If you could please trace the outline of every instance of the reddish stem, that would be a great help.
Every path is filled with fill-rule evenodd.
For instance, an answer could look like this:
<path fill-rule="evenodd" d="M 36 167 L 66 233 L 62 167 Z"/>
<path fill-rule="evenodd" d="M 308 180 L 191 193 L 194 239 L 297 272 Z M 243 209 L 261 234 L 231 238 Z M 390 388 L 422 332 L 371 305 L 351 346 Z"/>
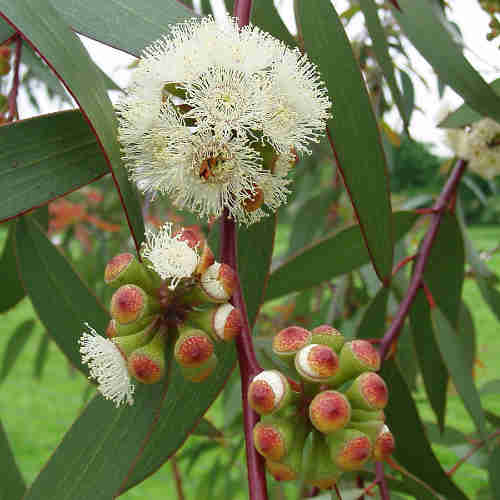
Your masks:
<path fill-rule="evenodd" d="M 381 500 L 390 500 L 390 496 L 385 477 L 384 473 L 383 462 L 375 462 L 376 478 L 376 482 L 379 488 Z"/>
<path fill-rule="evenodd" d="M 365 489 L 364 484 L 363 476 L 359 475 L 356 477 L 356 484 L 358 488 L 363 490 Z M 363 494 L 360 496 L 359 496 L 357 500 L 365 500 L 365 495 Z"/>
<path fill-rule="evenodd" d="M 248 400 L 248 388 L 253 377 L 262 371 L 257 359 L 253 348 L 245 301 L 242 293 L 237 264 L 236 229 L 234 221 L 228 218 L 228 214 L 226 209 L 222 220 L 221 235 L 221 260 L 233 268 L 236 273 L 236 284 L 231 303 L 240 310 L 243 320 L 243 327 L 241 333 L 236 339 L 236 345 L 240 371 L 246 452 L 250 500 L 267 500 L 267 490 L 264 463 L 263 459 L 256 449 L 253 442 L 253 428 L 259 420 L 259 416 L 251 407 Z"/>
<path fill-rule="evenodd" d="M 14 65 L 13 72 L 14 70 L 12 87 L 9 93 L 8 98 L 8 103 L 9 115 L 7 121 L 11 122 L 19 117 L 18 113 L 17 104 L 17 100 L 18 92 L 20 81 L 20 65 L 21 59 L 22 39 L 17 33 Z"/>
<path fill-rule="evenodd" d="M 413 256 L 409 256 L 401 260 L 394 268 L 392 272 L 392 276 L 395 276 L 399 270 L 405 266 L 408 263 L 414 260 L 418 256 L 416 255 L 411 255 Z"/>
<path fill-rule="evenodd" d="M 459 160 L 447 181 L 441 193 L 432 209 L 431 222 L 428 230 L 424 238 L 417 257 L 412 278 L 409 287 L 403 300 L 400 304 L 399 309 L 389 328 L 382 339 L 380 346 L 380 355 L 384 360 L 391 345 L 398 337 L 407 315 L 420 287 L 422 286 L 424 271 L 433 245 L 436 238 L 443 215 L 449 201 L 455 193 L 466 167 L 466 162 L 463 160 Z"/>
<path fill-rule="evenodd" d="M 170 460 L 175 481 L 178 499 L 179 500 L 184 500 L 184 496 L 182 484 L 182 479 L 180 471 L 178 466 L 176 457 L 172 456 Z"/>
<path fill-rule="evenodd" d="M 252 0 L 235 0 L 234 4 L 233 13 L 234 17 L 238 17 L 238 24 L 240 28 L 248 24 L 249 24 L 251 15 L 252 4 Z"/>
<path fill-rule="evenodd" d="M 431 292 L 428 286 L 425 282 L 426 281 L 422 281 L 422 287 L 424 291 L 428 304 L 431 309 L 435 307 L 436 305 L 435 301 Z"/>

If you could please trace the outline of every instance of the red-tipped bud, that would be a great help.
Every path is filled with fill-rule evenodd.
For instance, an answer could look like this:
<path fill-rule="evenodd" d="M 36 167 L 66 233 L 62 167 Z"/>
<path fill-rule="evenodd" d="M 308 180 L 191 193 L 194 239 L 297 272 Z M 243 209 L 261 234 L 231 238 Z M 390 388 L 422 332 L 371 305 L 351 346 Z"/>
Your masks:
<path fill-rule="evenodd" d="M 373 444 L 385 424 L 380 420 L 373 420 L 371 421 L 364 421 L 360 422 L 352 421 L 349 423 L 348 428 L 355 429 L 362 432 L 367 435 Z"/>
<path fill-rule="evenodd" d="M 353 409 L 351 412 L 351 420 L 359 422 L 366 421 L 371 421 L 375 420 L 385 422 L 385 415 L 383 410 L 374 411 L 370 411 L 357 409 Z"/>
<path fill-rule="evenodd" d="M 242 326 L 242 317 L 240 311 L 230 304 L 226 303 L 200 311 L 193 311 L 189 313 L 187 320 L 209 333 L 212 338 L 217 341 L 223 340 L 230 341 L 241 332 Z"/>
<path fill-rule="evenodd" d="M 152 277 L 135 256 L 130 253 L 123 253 L 115 256 L 109 261 L 105 269 L 104 277 L 106 284 L 117 288 L 126 284 L 136 284 L 148 292 L 153 293 L 156 288 Z"/>
<path fill-rule="evenodd" d="M 184 378 L 192 382 L 197 383 L 201 382 L 207 379 L 213 372 L 217 364 L 217 358 L 214 352 L 205 362 L 199 365 L 195 366 L 181 366 L 181 370 L 183 374 Z"/>
<path fill-rule="evenodd" d="M 160 310 L 160 306 L 156 300 L 149 296 L 139 287 L 135 285 L 124 285 L 117 290 L 113 295 L 111 301 L 111 315 L 118 323 L 127 324 L 140 320 L 142 318 Z"/>
<path fill-rule="evenodd" d="M 254 444 L 258 452 L 266 458 L 272 461 L 280 461 L 287 455 L 291 448 L 294 440 L 294 427 L 291 422 L 282 418 L 274 417 L 264 417 L 264 419 L 257 423 L 253 430 L 253 436 Z"/>
<path fill-rule="evenodd" d="M 282 359 L 287 360 L 293 360 L 298 351 L 311 343 L 312 334 L 307 330 L 298 326 L 292 326 L 282 330 L 275 335 L 272 346 L 273 352 Z"/>
<path fill-rule="evenodd" d="M 147 315 L 141 318 L 136 321 L 126 324 L 122 324 L 115 320 L 114 320 L 114 329 L 116 330 L 117 336 L 126 336 L 131 335 L 137 333 L 145 328 L 149 325 L 157 321 L 161 316 L 157 314 L 155 315 Z"/>
<path fill-rule="evenodd" d="M 332 461 L 341 469 L 347 471 L 360 470 L 372 455 L 372 443 L 367 435 L 359 431 L 352 429 L 343 429 L 340 431 L 327 436 L 327 443 L 330 450 L 330 456 Z"/>
<path fill-rule="evenodd" d="M 152 338 L 158 327 L 156 322 L 149 325 L 144 329 L 137 333 L 130 335 L 121 337 L 117 336 L 112 339 L 113 343 L 118 347 L 124 357 L 127 358 L 132 352 L 148 343 Z"/>
<path fill-rule="evenodd" d="M 188 367 L 196 367 L 204 364 L 214 353 L 214 347 L 213 343 L 207 334 L 201 330 L 191 329 L 180 335 L 176 342 L 174 352 L 175 359 L 181 366 Z"/>
<path fill-rule="evenodd" d="M 118 334 L 116 327 L 117 322 L 113 319 L 111 319 L 108 324 L 107 328 L 106 329 L 106 336 L 111 339 L 119 335 Z"/>
<path fill-rule="evenodd" d="M 246 211 L 252 212 L 260 208 L 264 202 L 264 194 L 261 188 L 255 187 L 254 193 L 249 193 L 243 202 L 243 206 Z"/>
<path fill-rule="evenodd" d="M 213 264 L 202 274 L 200 282 L 202 289 L 213 302 L 227 302 L 231 297 L 236 285 L 236 275 L 234 271 L 229 265 L 216 262 Z"/>
<path fill-rule="evenodd" d="M 375 460 L 379 461 L 383 461 L 392 454 L 395 449 L 395 440 L 393 435 L 387 425 L 384 425 L 382 429 L 375 440 L 373 450 L 373 456 Z"/>
<path fill-rule="evenodd" d="M 276 481 L 286 481 L 295 480 L 299 475 L 300 471 L 300 467 L 297 463 L 295 467 L 291 464 L 271 461 L 272 460 L 266 460 L 266 467 L 269 473 L 273 476 Z"/>
<path fill-rule="evenodd" d="M 351 407 L 346 397 L 342 394 L 336 391 L 327 390 L 317 394 L 309 405 L 309 417 L 312 423 L 317 430 L 325 434 L 333 432 L 346 426 L 350 419 L 351 415 Z"/>
<path fill-rule="evenodd" d="M 295 367 L 300 376 L 305 380 L 311 382 L 326 383 L 337 373 L 339 366 L 339 362 L 338 357 L 334 351 L 328 346 L 317 344 L 310 344 L 299 351 L 295 357 Z"/>
<path fill-rule="evenodd" d="M 317 327 L 312 330 L 312 337 L 311 342 L 313 343 L 326 345 L 330 347 L 337 353 L 339 353 L 345 342 L 344 336 L 336 329 L 329 325 L 324 324 Z"/>
<path fill-rule="evenodd" d="M 257 375 L 252 381 L 248 390 L 248 399 L 251 406 L 256 412 L 262 415 L 269 414 L 276 412 L 283 408 L 289 402 L 291 395 L 291 390 L 287 379 L 278 370 L 266 370 Z"/>
<path fill-rule="evenodd" d="M 377 371 L 380 367 L 380 357 L 376 349 L 368 342 L 364 340 L 356 340 L 345 343 L 340 352 L 340 368 L 338 374 L 332 381 L 332 385 L 338 386 L 362 373 L 366 371 Z"/>
<path fill-rule="evenodd" d="M 160 330 L 150 343 L 133 351 L 128 358 L 128 364 L 129 372 L 138 380 L 143 383 L 148 384 L 156 383 L 164 377 L 166 371 L 166 367 L 164 357 L 166 331 Z"/>
<path fill-rule="evenodd" d="M 371 372 L 367 372 L 358 376 L 349 388 L 345 393 L 353 408 L 370 411 L 381 410 L 387 405 L 388 399 L 388 389 L 383 379 L 378 374 Z"/>

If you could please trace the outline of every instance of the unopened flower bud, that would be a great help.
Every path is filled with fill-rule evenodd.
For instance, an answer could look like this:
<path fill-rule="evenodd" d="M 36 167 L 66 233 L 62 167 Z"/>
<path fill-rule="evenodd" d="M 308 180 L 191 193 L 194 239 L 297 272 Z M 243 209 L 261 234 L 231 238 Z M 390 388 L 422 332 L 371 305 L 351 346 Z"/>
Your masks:
<path fill-rule="evenodd" d="M 351 407 L 348 400 L 342 393 L 336 391 L 328 390 L 317 394 L 313 399 L 309 406 L 309 417 L 312 423 L 317 430 L 325 434 L 333 432 L 346 426 L 350 419 L 351 415 Z"/>
<path fill-rule="evenodd" d="M 373 444 L 384 426 L 384 422 L 377 420 L 370 421 L 365 421 L 359 422 L 355 421 L 349 423 L 348 428 L 359 430 L 368 436 Z"/>
<path fill-rule="evenodd" d="M 229 303 L 214 306 L 201 311 L 194 311 L 190 312 L 187 319 L 194 324 L 210 334 L 212 338 L 217 341 L 223 340 L 230 341 L 241 332 L 242 324 L 242 319 L 240 311 Z"/>
<path fill-rule="evenodd" d="M 344 472 L 332 463 L 329 450 L 324 436 L 318 432 L 314 431 L 312 433 L 310 446 L 306 445 L 304 452 L 304 456 L 303 463 L 305 468 L 304 473 L 304 480 L 306 484 L 323 489 L 329 489 L 338 481 Z"/>
<path fill-rule="evenodd" d="M 134 284 L 139 286 L 149 293 L 153 293 L 160 284 L 159 282 L 155 285 L 154 281 L 151 275 L 143 266 L 133 254 L 129 253 L 121 253 L 112 258 L 108 263 L 105 269 L 104 277 L 106 284 L 116 288 L 126 284 Z"/>
<path fill-rule="evenodd" d="M 286 328 L 277 333 L 273 339 L 272 349 L 274 354 L 286 361 L 293 361 L 296 353 L 301 349 L 311 343 L 312 334 L 307 330 L 298 326 L 293 326 Z"/>
<path fill-rule="evenodd" d="M 112 341 L 119 349 L 126 359 L 133 351 L 134 351 L 148 343 L 152 338 L 158 328 L 156 322 L 150 324 L 144 329 L 137 333 L 131 335 L 125 336 L 115 336 Z"/>
<path fill-rule="evenodd" d="M 367 372 L 358 376 L 349 388 L 345 393 L 350 402 L 352 407 L 358 409 L 372 411 L 384 409 L 388 401 L 388 389 L 383 379 L 378 374 L 371 372 Z"/>
<path fill-rule="evenodd" d="M 336 433 L 330 434 L 326 438 L 330 452 L 330 456 L 335 465 L 341 469 L 347 471 L 360 470 L 368 460 L 372 453 L 372 444 L 368 436 L 362 432 L 354 429 L 343 429 Z"/>
<path fill-rule="evenodd" d="M 174 355 L 177 362 L 184 367 L 196 367 L 204 364 L 214 353 L 214 344 L 208 335 L 200 329 L 185 329 L 180 335 L 176 342 L 174 350 Z"/>
<path fill-rule="evenodd" d="M 338 386 L 362 373 L 366 371 L 377 371 L 380 367 L 380 356 L 374 347 L 368 342 L 364 340 L 355 340 L 350 342 L 345 343 L 341 350 L 339 363 L 340 367 L 339 371 L 332 381 L 330 385 Z"/>
<path fill-rule="evenodd" d="M 326 345 L 330 347 L 337 353 L 339 353 L 345 341 L 344 336 L 336 329 L 329 325 L 324 324 L 317 327 L 312 330 L 312 337 L 311 342 L 313 343 Z"/>
<path fill-rule="evenodd" d="M 160 305 L 155 299 L 150 296 L 141 288 L 135 285 L 128 284 L 121 287 L 113 294 L 111 301 L 110 311 L 113 318 L 120 324 L 129 324 L 139 320 L 160 310 Z"/>
<path fill-rule="evenodd" d="M 262 415 L 274 413 L 282 409 L 290 401 L 291 395 L 291 391 L 290 386 L 286 377 L 276 370 L 266 370 L 255 376 L 250 385 L 248 391 L 248 399 L 251 406 L 256 412 Z"/>
<path fill-rule="evenodd" d="M 231 297 L 236 285 L 236 275 L 233 269 L 226 264 L 215 262 L 202 274 L 200 282 L 202 289 L 209 298 L 214 302 L 227 302 Z"/>
<path fill-rule="evenodd" d="M 334 351 L 329 347 L 325 345 L 315 344 L 310 344 L 299 351 L 295 357 L 295 367 L 301 378 L 309 382 L 326 383 L 334 377 L 339 368 L 339 362 L 338 357 Z"/>
<path fill-rule="evenodd" d="M 164 358 L 167 331 L 161 328 L 154 337 L 148 344 L 133 351 L 128 358 L 128 367 L 131 374 L 142 383 L 149 384 L 155 383 L 164 377 L 166 370 L 166 366 Z"/>
<path fill-rule="evenodd" d="M 357 409 L 352 409 L 351 414 L 351 420 L 359 422 L 366 421 L 378 420 L 384 422 L 385 422 L 385 415 L 383 410 L 374 411 L 370 411 Z"/>
<path fill-rule="evenodd" d="M 382 461 L 392 454 L 395 448 L 395 440 L 393 435 L 387 425 L 384 425 L 382 429 L 376 438 L 374 444 L 373 451 L 373 455 L 374 459 L 378 461 Z"/>
<path fill-rule="evenodd" d="M 266 416 L 259 422 L 255 426 L 253 430 L 253 436 L 254 444 L 258 452 L 266 458 L 272 461 L 280 461 L 288 454 L 292 447 L 295 438 L 294 425 L 290 420 L 283 418 L 272 416 Z"/>
<path fill-rule="evenodd" d="M 113 324 L 113 330 L 116 332 L 117 336 L 124 336 L 131 335 L 140 331 L 145 328 L 150 324 L 157 321 L 160 316 L 158 313 L 153 315 L 147 315 L 133 322 L 126 324 L 122 324 L 112 318 Z"/>
<path fill-rule="evenodd" d="M 181 370 L 183 374 L 184 378 L 192 382 L 198 383 L 203 381 L 207 379 L 213 372 L 217 364 L 217 357 L 214 352 L 205 362 L 195 366 L 181 366 Z"/>

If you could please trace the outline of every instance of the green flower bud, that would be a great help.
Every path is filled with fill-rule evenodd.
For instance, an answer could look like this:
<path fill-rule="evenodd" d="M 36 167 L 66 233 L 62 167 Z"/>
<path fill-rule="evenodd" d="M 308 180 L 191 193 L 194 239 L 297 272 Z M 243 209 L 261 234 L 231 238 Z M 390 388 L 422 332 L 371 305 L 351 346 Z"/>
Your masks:
<path fill-rule="evenodd" d="M 312 330 L 312 338 L 311 342 L 313 343 L 326 345 L 332 348 L 336 353 L 340 352 L 345 342 L 344 336 L 336 329 L 329 325 L 320 325 Z"/>
<path fill-rule="evenodd" d="M 230 341 L 241 332 L 242 324 L 242 317 L 240 311 L 229 303 L 209 307 L 203 310 L 190 312 L 186 320 L 208 332 L 213 339 L 217 341 L 223 340 Z"/>
<path fill-rule="evenodd" d="M 164 353 L 166 344 L 167 330 L 162 327 L 149 343 L 131 352 L 128 358 L 128 363 L 129 373 L 142 383 L 149 384 L 155 383 L 163 378 L 166 372 L 166 365 L 164 357 Z"/>
<path fill-rule="evenodd" d="M 113 295 L 111 300 L 110 311 L 113 318 L 120 324 L 129 324 L 135 322 L 160 311 L 160 306 L 157 300 L 150 296 L 138 286 L 129 284 L 120 287 Z"/>
<path fill-rule="evenodd" d="M 371 372 L 367 372 L 358 376 L 354 381 L 345 394 L 350 401 L 352 408 L 370 411 L 382 410 L 387 405 L 388 399 L 388 389 L 383 379 L 378 374 Z"/>
<path fill-rule="evenodd" d="M 115 256 L 109 261 L 105 269 L 104 277 L 106 284 L 116 288 L 126 284 L 134 284 L 139 286 L 149 293 L 154 294 L 155 289 L 161 284 L 161 279 L 156 283 L 151 275 L 138 260 L 135 256 L 130 253 L 123 253 Z"/>
<path fill-rule="evenodd" d="M 201 382 L 207 379 L 213 372 L 217 364 L 217 357 L 214 352 L 206 361 L 196 366 L 181 366 L 181 370 L 184 377 L 188 380 L 192 382 L 197 383 Z"/>
<path fill-rule="evenodd" d="M 337 373 L 339 369 L 339 362 L 337 354 L 329 347 L 325 345 L 315 344 L 311 344 L 298 351 L 295 357 L 295 368 L 302 379 L 309 382 L 318 383 L 328 383 Z"/>
<path fill-rule="evenodd" d="M 113 319 L 111 321 L 113 322 L 113 326 L 107 326 L 112 329 L 110 333 L 116 333 L 117 336 L 126 336 L 131 335 L 140 331 L 146 327 L 150 324 L 156 321 L 161 317 L 158 313 L 154 315 L 148 315 L 141 318 L 136 321 L 126 324 L 121 324 L 117 321 Z"/>
<path fill-rule="evenodd" d="M 274 354 L 275 354 L 283 360 L 293 363 L 296 353 L 301 349 L 311 343 L 312 334 L 307 330 L 298 326 L 292 326 L 278 332 L 273 339 L 272 349 Z"/>
<path fill-rule="evenodd" d="M 379 420 L 371 420 L 373 421 L 353 422 L 349 422 L 348 428 L 355 429 L 360 431 L 367 435 L 370 439 L 373 444 L 377 437 L 384 426 L 383 422 Z"/>
<path fill-rule="evenodd" d="M 262 415 L 276 413 L 288 405 L 292 398 L 292 393 L 289 382 L 283 374 L 276 370 L 266 370 L 254 377 L 248 389 L 248 398 L 250 406 L 258 413 Z"/>
<path fill-rule="evenodd" d="M 341 350 L 339 364 L 340 368 L 337 374 L 329 384 L 335 387 L 339 386 L 348 380 L 366 371 L 377 371 L 380 367 L 380 357 L 378 353 L 370 343 L 364 340 L 355 340 L 350 342 L 345 343 Z"/>
<path fill-rule="evenodd" d="M 384 425 L 375 440 L 373 450 L 373 455 L 374 459 L 378 461 L 382 461 L 392 454 L 395 448 L 395 440 L 393 435 L 387 425 Z"/>
<path fill-rule="evenodd" d="M 256 424 L 253 430 L 253 436 L 254 444 L 258 452 L 267 459 L 274 461 L 280 461 L 291 451 L 295 438 L 295 427 L 293 421 L 282 417 L 270 416 L 264 416 L 261 421 Z"/>
<path fill-rule="evenodd" d="M 318 393 L 313 399 L 309 406 L 309 417 L 312 423 L 317 430 L 325 434 L 337 431 L 347 425 L 351 416 L 351 407 L 347 398 L 341 393 L 336 391 L 329 390 Z"/>
<path fill-rule="evenodd" d="M 368 436 L 362 432 L 354 429 L 349 429 L 345 428 L 335 433 L 330 434 L 326 437 L 327 443 L 330 453 L 330 457 L 334 464 L 343 470 L 348 471 L 358 470 L 362 468 L 364 464 L 368 461 L 372 453 L 372 443 Z"/>
<path fill-rule="evenodd" d="M 369 411 L 357 409 L 353 409 L 351 412 L 351 421 L 368 421 L 377 420 L 385 422 L 385 415 L 382 410 L 376 411 Z"/>
<path fill-rule="evenodd" d="M 137 333 L 127 336 L 121 337 L 117 336 L 112 339 L 112 341 L 120 350 L 125 357 L 127 357 L 135 350 L 143 346 L 149 342 L 157 329 L 157 325 L 155 321 L 149 325 L 144 329 Z"/>
<path fill-rule="evenodd" d="M 198 367 L 205 364 L 207 360 L 211 358 L 214 352 L 214 344 L 208 335 L 200 329 L 184 328 L 181 332 L 179 337 L 176 342 L 174 350 L 174 356 L 179 365 L 186 367 Z"/>

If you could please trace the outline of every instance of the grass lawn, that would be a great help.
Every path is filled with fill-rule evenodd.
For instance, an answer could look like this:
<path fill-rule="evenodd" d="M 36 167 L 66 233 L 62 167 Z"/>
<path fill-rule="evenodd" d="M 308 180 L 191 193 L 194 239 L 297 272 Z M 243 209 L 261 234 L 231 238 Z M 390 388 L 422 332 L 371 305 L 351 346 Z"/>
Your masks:
<path fill-rule="evenodd" d="M 19 466 L 27 483 L 33 480 L 84 405 L 83 396 L 88 383 L 84 377 L 70 369 L 64 357 L 51 342 L 47 361 L 41 381 L 33 377 L 34 364 L 43 330 L 42 324 L 38 321 L 36 327 L 7 379 L 0 384 L 0 416 L 7 433 Z M 476 369 L 476 379 L 479 386 L 492 379 L 500 378 L 500 343 L 498 339 L 498 322 L 482 299 L 472 279 L 465 283 L 464 297 L 473 314 L 478 336 L 478 361 Z M 121 497 L 125 499 L 146 499 L 175 498 L 175 488 L 170 466 L 166 464 L 152 477 Z M 0 360 L 2 359 L 11 334 L 22 321 L 35 315 L 28 299 L 24 299 L 16 308 L 2 315 L 2 333 L 0 337 Z M 478 488 L 487 481 L 486 473 L 473 465 L 463 465 L 454 477 L 470 498 L 474 498 Z M 449 398 L 447 424 L 468 433 L 473 431 L 472 423 L 458 397 L 451 393 Z M 500 234 L 497 227 L 481 227 L 470 230 L 478 249 L 487 250 L 499 245 Z M 447 469 L 457 461 L 457 454 L 443 447 L 435 447 L 440 459 Z M 421 391 L 418 395 L 418 406 L 424 419 L 432 421 L 433 417 L 425 398 L 425 394 Z M 500 414 L 500 400 L 493 395 L 484 400 L 486 407 Z M 489 264 L 500 276 L 500 253 L 490 260 Z M 187 497 L 190 491 L 189 481 L 185 481 Z M 199 468 L 211 465 L 201 462 Z"/>

